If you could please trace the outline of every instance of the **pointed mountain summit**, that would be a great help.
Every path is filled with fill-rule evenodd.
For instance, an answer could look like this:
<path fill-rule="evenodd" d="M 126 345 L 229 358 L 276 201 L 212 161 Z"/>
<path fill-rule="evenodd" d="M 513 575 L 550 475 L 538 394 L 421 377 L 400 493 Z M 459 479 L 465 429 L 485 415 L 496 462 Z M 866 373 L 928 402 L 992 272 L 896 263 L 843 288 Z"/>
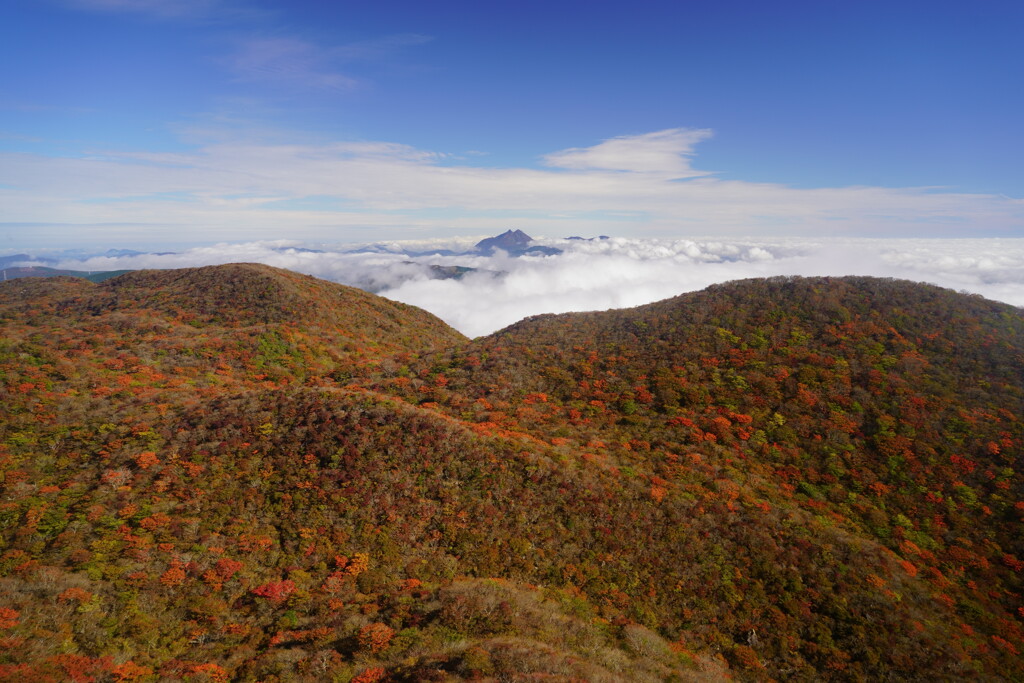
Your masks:
<path fill-rule="evenodd" d="M 530 236 L 518 229 L 514 230 L 511 229 L 500 235 L 482 240 L 475 245 L 476 251 L 484 253 L 492 253 L 496 249 L 501 249 L 510 253 L 523 251 L 528 248 L 533 239 Z"/>
<path fill-rule="evenodd" d="M 475 245 L 474 252 L 485 255 L 492 255 L 497 250 L 502 250 L 513 256 L 519 256 L 525 254 L 555 255 L 563 251 L 554 247 L 532 246 L 533 238 L 522 231 L 511 229 L 500 235 L 482 240 Z"/>

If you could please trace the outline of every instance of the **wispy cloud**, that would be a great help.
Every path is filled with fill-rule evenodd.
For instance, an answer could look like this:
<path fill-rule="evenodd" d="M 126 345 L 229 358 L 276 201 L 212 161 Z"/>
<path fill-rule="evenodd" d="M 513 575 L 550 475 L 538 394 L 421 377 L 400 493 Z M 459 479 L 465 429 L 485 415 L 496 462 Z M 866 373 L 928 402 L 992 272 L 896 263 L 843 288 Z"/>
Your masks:
<path fill-rule="evenodd" d="M 337 91 L 348 91 L 360 85 L 364 82 L 350 73 L 354 65 L 384 61 L 402 49 L 430 42 L 430 37 L 418 34 L 399 34 L 375 39 L 340 45 L 325 45 L 296 37 L 280 36 L 264 37 L 258 36 L 237 40 L 232 51 L 220 60 L 238 80 L 269 83 L 294 89 Z"/>
<path fill-rule="evenodd" d="M 677 183 L 678 174 L 690 171 L 689 150 L 707 131 L 672 131 L 628 137 L 549 155 L 560 168 L 495 168 L 458 162 L 442 154 L 388 142 L 270 143 L 227 135 L 213 140 L 208 129 L 205 143 L 193 151 L 170 154 L 110 152 L 72 158 L 12 153 L 0 154 L 0 196 L 8 221 L 54 223 L 154 223 L 176 225 L 181 238 L 234 240 L 288 237 L 311 240 L 352 239 L 352 230 L 378 231 L 380 238 L 470 234 L 516 226 L 538 235 L 611 234 L 631 236 L 727 235 L 966 236 L 1018 236 L 1024 227 L 1024 200 L 994 195 L 954 193 L 925 188 L 850 187 L 806 189 L 701 176 Z M 152 243 L 155 236 L 140 234 L 139 244 Z"/>
<path fill-rule="evenodd" d="M 313 43 L 294 38 L 276 38 L 253 38 L 242 41 L 234 52 L 223 60 L 230 70 L 239 79 L 253 81 L 267 81 L 303 89 L 308 88 L 326 90 L 345 90 L 356 87 L 358 80 L 331 68 L 331 50 L 325 50 Z"/>
<path fill-rule="evenodd" d="M 390 57 L 400 50 L 425 44 L 431 42 L 433 38 L 424 34 L 410 33 L 402 33 L 352 43 L 335 47 L 329 50 L 332 56 L 344 62 L 369 62 L 379 61 Z"/>
<path fill-rule="evenodd" d="M 261 8 L 248 0 L 50 0 L 82 11 L 140 17 L 160 21 L 186 21 L 217 26 L 231 26 L 236 34 L 215 34 L 209 37 L 214 43 L 227 43 L 226 53 L 214 60 L 229 71 L 237 81 L 285 86 L 294 90 L 348 91 L 363 82 L 345 68 L 350 66 L 384 61 L 404 49 L 429 42 L 432 37 L 414 33 L 401 33 L 336 45 L 324 44 L 300 35 L 251 35 L 239 38 L 237 32 L 258 31 L 260 26 L 266 28 L 275 13 Z"/>
<path fill-rule="evenodd" d="M 65 5 L 87 11 L 133 14 L 163 20 L 200 19 L 226 19 L 253 18 L 265 14 L 234 0 L 62 0 Z"/>
<path fill-rule="evenodd" d="M 591 147 L 568 149 L 545 156 L 544 161 L 548 166 L 576 170 L 626 171 L 639 173 L 663 175 L 674 178 L 690 177 L 709 174 L 691 168 L 689 158 L 693 153 L 695 145 L 711 136 L 713 131 L 706 129 L 685 129 L 679 128 L 632 136 L 623 136 L 610 139 Z"/>
<path fill-rule="evenodd" d="M 556 256 L 510 258 L 506 256 L 432 256 L 410 257 L 400 253 L 342 253 L 337 247 L 308 251 L 295 241 L 252 242 L 193 248 L 177 254 L 106 257 L 67 261 L 61 266 L 80 269 L 169 268 L 244 261 L 265 263 L 352 285 L 373 288 L 386 297 L 426 308 L 469 336 L 484 335 L 534 314 L 607 309 L 640 305 L 729 280 L 778 275 L 871 275 L 929 282 L 1024 307 L 1024 239 L 742 239 L 667 240 L 614 238 L 597 241 L 547 240 L 566 251 Z M 394 250 L 467 249 L 476 238 L 383 245 Z M 461 280 L 430 280 L 429 265 L 460 265 L 479 269 Z"/>

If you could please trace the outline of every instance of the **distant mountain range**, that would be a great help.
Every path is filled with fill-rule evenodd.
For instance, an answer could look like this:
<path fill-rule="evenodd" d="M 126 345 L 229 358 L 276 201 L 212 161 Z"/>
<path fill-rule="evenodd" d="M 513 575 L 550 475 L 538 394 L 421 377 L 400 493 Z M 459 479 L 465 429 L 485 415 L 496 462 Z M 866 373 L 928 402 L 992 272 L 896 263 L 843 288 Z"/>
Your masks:
<path fill-rule="evenodd" d="M 745 279 L 628 310 L 537 316 L 471 341 L 428 313 L 363 291 L 261 265 L 236 265 L 128 273 L 96 284 L 71 276 L 0 281 L 0 680 L 595 681 L 1010 681 L 1024 678 L 1024 319 L 1014 307 L 927 285 L 866 277 Z"/>
<path fill-rule="evenodd" d="M 94 282 L 99 282 L 129 272 L 128 270 L 102 271 L 81 271 L 61 269 L 39 266 L 15 266 L 13 267 L 3 267 L 0 279 L 5 280 L 10 280 L 27 277 L 47 277 L 66 276 L 82 278 Z"/>
<path fill-rule="evenodd" d="M 533 244 L 533 239 L 520 230 L 509 230 L 502 234 L 481 240 L 470 250 L 462 252 L 447 250 L 419 251 L 395 251 L 392 245 L 372 245 L 340 253 L 376 253 L 401 254 L 414 258 L 437 256 L 492 256 L 499 250 L 513 257 L 528 255 L 555 255 L 563 252 L 558 248 Z M 81 271 L 53 268 L 61 259 L 50 257 L 39 257 L 26 254 L 16 254 L 0 257 L 1 279 L 12 279 L 24 277 L 51 277 L 62 275 L 86 278 L 96 283 L 128 271 L 123 270 L 105 271 Z M 432 279 L 457 279 L 478 270 L 469 266 L 426 264 L 428 269 L 427 276 Z M 125 249 L 109 249 L 101 254 L 75 254 L 75 258 L 83 259 L 93 256 L 118 257 L 146 255 L 147 252 Z M 386 285 L 372 281 L 359 284 L 362 288 L 376 292 L 395 283 L 390 279 Z M 303 253 L 324 253 L 320 250 L 291 246 L 278 248 L 282 251 L 293 251 Z M 167 255 L 173 252 L 160 252 L 155 255 Z M 584 238 L 571 237 L 576 240 Z"/>

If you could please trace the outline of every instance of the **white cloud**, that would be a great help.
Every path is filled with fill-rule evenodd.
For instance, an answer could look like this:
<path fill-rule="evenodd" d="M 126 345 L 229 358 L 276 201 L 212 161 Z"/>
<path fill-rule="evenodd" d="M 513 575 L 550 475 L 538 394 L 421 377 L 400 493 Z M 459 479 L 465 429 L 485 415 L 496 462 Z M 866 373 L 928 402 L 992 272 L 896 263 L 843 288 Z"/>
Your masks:
<path fill-rule="evenodd" d="M 204 140 L 193 151 L 161 154 L 112 151 L 71 158 L 22 153 L 0 153 L 0 200 L 10 223 L 66 224 L 68 232 L 78 225 L 137 225 L 136 245 L 156 245 L 170 227 L 180 240 L 233 241 L 287 237 L 309 240 L 396 239 L 426 235 L 449 236 L 499 231 L 513 225 L 535 235 L 610 234 L 633 236 L 725 235 L 968 236 L 1019 236 L 1024 226 L 1024 201 L 1003 196 L 942 192 L 927 188 L 852 187 L 808 189 L 705 177 L 677 178 L 690 174 L 689 150 L 707 132 L 673 130 L 606 141 L 587 149 L 573 149 L 547 156 L 554 169 L 502 168 L 468 165 L 443 154 L 388 142 L 262 142 L 233 133 L 210 139 L 216 129 L 206 129 Z M 106 235 L 99 227 L 66 236 L 69 243 L 96 243 Z"/>
<path fill-rule="evenodd" d="M 265 263 L 348 284 L 374 288 L 386 297 L 425 308 L 469 336 L 485 335 L 530 315 L 627 307 L 652 302 L 729 280 L 778 275 L 870 275 L 928 282 L 1024 307 L 1024 239 L 810 239 L 804 238 L 675 240 L 616 238 L 592 241 L 538 240 L 567 250 L 558 256 L 511 258 L 507 256 L 436 256 L 411 258 L 398 253 L 341 253 L 338 247 L 320 246 L 320 252 L 305 251 L 294 241 L 255 242 L 194 248 L 179 254 L 92 258 L 85 261 L 68 260 L 60 266 L 77 269 L 168 268 L 244 261 Z M 392 250 L 467 249 L 477 238 L 435 240 L 383 245 Z M 480 270 L 459 280 L 430 280 L 428 274 L 429 264 L 469 266 Z"/>
<path fill-rule="evenodd" d="M 692 177 L 708 173 L 693 170 L 690 166 L 689 159 L 695 145 L 712 136 L 712 131 L 705 129 L 670 129 L 641 135 L 616 137 L 591 147 L 583 148 L 572 148 L 544 156 L 544 161 L 548 166 L 576 170 L 623 171 L 663 175 L 673 178 Z"/>

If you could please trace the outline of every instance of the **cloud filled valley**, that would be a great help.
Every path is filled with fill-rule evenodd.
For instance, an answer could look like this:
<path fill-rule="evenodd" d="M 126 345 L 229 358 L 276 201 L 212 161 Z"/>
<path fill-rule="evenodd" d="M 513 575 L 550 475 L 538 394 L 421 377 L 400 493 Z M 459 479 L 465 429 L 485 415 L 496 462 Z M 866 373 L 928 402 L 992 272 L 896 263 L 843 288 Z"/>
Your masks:
<path fill-rule="evenodd" d="M 62 257 L 56 264 L 60 268 L 97 271 L 152 268 L 174 268 L 240 262 L 259 262 L 366 289 L 388 298 L 425 308 L 470 337 L 485 335 L 534 314 L 632 307 L 731 280 L 782 275 L 867 275 L 927 282 L 1024 307 L 1024 239 L 809 239 L 805 238 L 739 239 L 644 239 L 614 238 L 589 240 L 537 239 L 535 243 L 563 250 L 560 254 L 512 256 L 500 250 L 490 255 L 470 252 L 476 238 L 327 246 L 285 241 L 262 241 L 197 247 L 175 253 Z M 450 277 L 459 268 L 462 277 Z"/>

